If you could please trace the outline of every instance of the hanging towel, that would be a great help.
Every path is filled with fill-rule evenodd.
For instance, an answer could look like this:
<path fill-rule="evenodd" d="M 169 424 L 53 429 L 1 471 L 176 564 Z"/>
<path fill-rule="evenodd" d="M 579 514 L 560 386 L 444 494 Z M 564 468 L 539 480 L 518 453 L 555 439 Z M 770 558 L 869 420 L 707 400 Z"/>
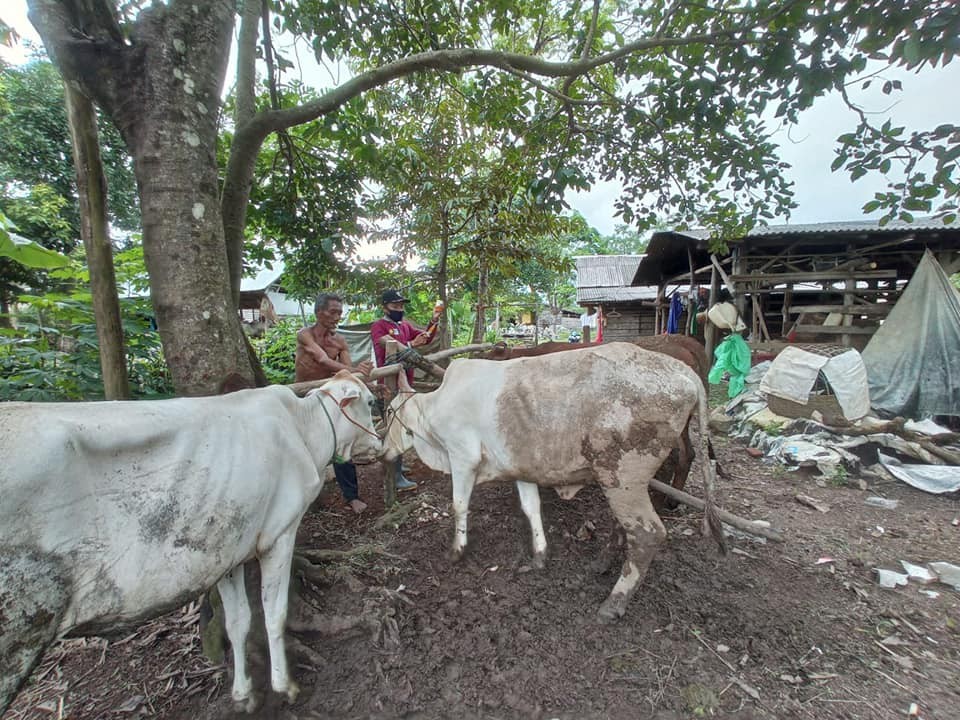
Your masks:
<path fill-rule="evenodd" d="M 679 326 L 680 320 L 683 310 L 682 301 L 679 293 L 674 293 L 671 298 L 670 308 L 667 325 L 667 332 L 670 334 L 675 334 L 679 332 Z"/>

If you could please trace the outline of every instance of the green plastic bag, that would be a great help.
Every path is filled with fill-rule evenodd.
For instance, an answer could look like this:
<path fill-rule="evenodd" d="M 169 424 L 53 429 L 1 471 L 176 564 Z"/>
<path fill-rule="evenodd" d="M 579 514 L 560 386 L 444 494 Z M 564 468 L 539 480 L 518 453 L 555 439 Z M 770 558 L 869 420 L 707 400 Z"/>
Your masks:
<path fill-rule="evenodd" d="M 728 390 L 728 397 L 734 398 L 744 390 L 745 379 L 751 368 L 751 352 L 749 346 L 739 334 L 733 333 L 726 337 L 715 350 L 715 362 L 708 375 L 708 379 L 711 384 L 719 384 L 725 372 L 730 374 Z"/>

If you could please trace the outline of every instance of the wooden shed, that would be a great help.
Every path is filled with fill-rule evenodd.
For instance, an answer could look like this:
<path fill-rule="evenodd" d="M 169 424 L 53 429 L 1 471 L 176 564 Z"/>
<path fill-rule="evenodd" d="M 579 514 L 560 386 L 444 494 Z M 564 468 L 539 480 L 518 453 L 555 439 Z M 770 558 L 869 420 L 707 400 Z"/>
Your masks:
<path fill-rule="evenodd" d="M 921 219 L 911 223 L 892 222 L 882 228 L 878 223 L 860 221 L 799 225 L 760 226 L 728 243 L 730 251 L 723 256 L 709 252 L 709 232 L 701 230 L 655 232 L 634 276 L 632 285 L 664 288 L 679 281 L 711 287 L 714 298 L 722 284 L 732 291 L 743 319 L 749 329 L 748 339 L 754 346 L 781 339 L 836 343 L 862 349 L 893 305 L 916 268 L 925 249 L 931 250 L 949 274 L 960 270 L 960 227 L 944 226 L 939 220 Z"/>
<path fill-rule="evenodd" d="M 601 306 L 607 322 L 604 332 L 604 341 L 631 341 L 640 335 L 650 335 L 654 333 L 655 302 L 657 295 L 657 287 L 637 287 L 632 284 L 643 255 L 600 255 L 596 256 L 580 256 L 575 258 L 577 274 L 576 299 L 578 304 L 585 308 L 590 305 Z"/>

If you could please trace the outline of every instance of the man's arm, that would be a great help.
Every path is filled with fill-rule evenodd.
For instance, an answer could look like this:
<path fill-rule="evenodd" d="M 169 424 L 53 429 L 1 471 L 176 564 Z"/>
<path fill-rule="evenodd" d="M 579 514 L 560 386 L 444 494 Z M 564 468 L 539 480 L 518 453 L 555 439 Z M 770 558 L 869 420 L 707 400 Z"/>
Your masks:
<path fill-rule="evenodd" d="M 368 375 L 374 366 L 370 360 L 365 360 L 358 363 L 354 366 L 352 362 L 348 347 L 339 335 L 337 339 L 339 342 L 339 353 L 337 359 L 341 362 L 346 363 L 347 369 L 358 373 L 364 376 Z"/>

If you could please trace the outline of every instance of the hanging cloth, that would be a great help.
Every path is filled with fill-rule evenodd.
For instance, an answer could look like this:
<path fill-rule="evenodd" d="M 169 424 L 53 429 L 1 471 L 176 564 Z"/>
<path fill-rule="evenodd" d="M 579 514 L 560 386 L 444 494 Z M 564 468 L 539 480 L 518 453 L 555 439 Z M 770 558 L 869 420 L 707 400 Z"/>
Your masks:
<path fill-rule="evenodd" d="M 668 317 L 667 328 L 667 333 L 676 335 L 679 331 L 680 320 L 683 310 L 682 301 L 679 293 L 674 293 L 671 298 L 670 308 Z"/>
<path fill-rule="evenodd" d="M 598 306 L 597 317 L 597 322 L 596 343 L 603 343 L 603 336 L 604 316 L 602 306 Z"/>

